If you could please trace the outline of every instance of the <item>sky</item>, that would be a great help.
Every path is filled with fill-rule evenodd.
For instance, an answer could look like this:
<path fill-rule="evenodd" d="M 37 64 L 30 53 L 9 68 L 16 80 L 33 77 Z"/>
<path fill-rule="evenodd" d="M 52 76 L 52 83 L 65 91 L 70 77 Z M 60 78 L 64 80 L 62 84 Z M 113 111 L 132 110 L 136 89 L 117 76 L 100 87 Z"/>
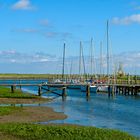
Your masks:
<path fill-rule="evenodd" d="M 112 59 L 109 63 L 112 63 L 111 68 L 112 70 L 115 64 L 119 67 L 120 62 L 121 63 L 125 72 L 132 74 L 140 74 L 140 61 L 139 63 L 140 55 L 140 1 L 138 0 L 0 0 L 0 73 L 61 73 L 62 67 L 63 44 L 66 43 L 66 56 L 65 73 L 70 73 L 70 69 L 72 69 L 72 73 L 78 73 L 79 52 L 80 40 L 82 43 L 85 60 L 87 73 L 90 73 L 90 67 L 89 56 L 91 51 L 90 48 L 90 41 L 93 37 L 94 57 L 96 64 L 94 72 L 99 74 L 100 54 L 100 42 L 102 42 L 103 58 L 103 63 L 102 68 L 105 74 L 106 72 L 106 57 L 107 53 L 106 38 L 106 22 L 109 21 L 109 45 L 110 55 Z"/>

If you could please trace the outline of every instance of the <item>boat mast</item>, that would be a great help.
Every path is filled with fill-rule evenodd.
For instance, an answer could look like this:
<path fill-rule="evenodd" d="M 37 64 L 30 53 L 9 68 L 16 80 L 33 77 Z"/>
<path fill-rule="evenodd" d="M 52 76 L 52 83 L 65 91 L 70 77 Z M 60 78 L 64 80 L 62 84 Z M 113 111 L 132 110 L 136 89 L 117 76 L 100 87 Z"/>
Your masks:
<path fill-rule="evenodd" d="M 93 38 L 91 38 L 91 49 L 90 50 L 91 54 L 90 52 L 91 58 L 91 74 L 92 76 L 93 68 Z"/>
<path fill-rule="evenodd" d="M 108 83 L 109 85 L 109 21 L 107 19 L 107 73 Z"/>
<path fill-rule="evenodd" d="M 103 73 L 102 68 L 103 63 L 102 52 L 102 42 L 100 42 L 100 77 Z"/>
<path fill-rule="evenodd" d="M 73 61 L 71 61 L 70 70 L 70 79 L 72 75 L 72 71 Z"/>
<path fill-rule="evenodd" d="M 84 70 L 84 75 L 86 75 L 85 62 L 84 58 L 83 47 L 81 43 L 81 45 L 82 57 L 83 64 Z"/>
<path fill-rule="evenodd" d="M 81 63 L 82 51 L 82 42 L 80 40 L 80 48 L 79 61 L 79 72 L 80 82 L 81 80 Z"/>
<path fill-rule="evenodd" d="M 65 67 L 64 64 L 65 66 L 65 44 L 64 42 L 63 51 L 63 62 L 62 75 L 62 80 L 64 80 Z"/>

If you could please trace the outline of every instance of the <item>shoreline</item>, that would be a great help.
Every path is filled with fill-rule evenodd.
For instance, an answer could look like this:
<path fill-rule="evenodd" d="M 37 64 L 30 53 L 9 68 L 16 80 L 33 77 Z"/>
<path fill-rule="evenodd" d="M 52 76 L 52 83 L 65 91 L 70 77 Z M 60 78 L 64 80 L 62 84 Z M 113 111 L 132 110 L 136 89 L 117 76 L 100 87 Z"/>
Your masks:
<path fill-rule="evenodd" d="M 67 118 L 67 116 L 65 114 L 57 112 L 54 111 L 53 108 L 47 107 L 38 107 L 34 106 L 36 107 L 20 107 L 18 108 L 22 108 L 19 112 L 19 110 L 12 112 L 7 115 L 0 116 L 0 124 L 3 123 L 28 123 L 39 122 L 43 122 L 47 121 L 45 122 L 52 120 L 62 120 Z"/>
<path fill-rule="evenodd" d="M 11 104 L 12 105 L 7 107 L 10 109 L 11 108 L 15 111 L 10 112 L 6 115 L 0 115 L 0 123 L 15 122 L 26 122 L 30 123 L 35 122 L 46 121 L 46 122 L 50 120 L 61 120 L 67 118 L 67 117 L 65 114 L 56 112 L 53 108 L 49 107 L 34 106 L 34 105 L 38 105 L 38 104 L 52 101 L 54 99 L 45 98 L 33 95 L 25 92 L 21 92 L 21 91 L 17 89 L 15 93 L 11 93 L 9 89 L 10 88 L 5 87 L 1 87 L 3 88 L 0 88 L 0 104 L 3 106 L 0 106 L 2 110 L 0 111 L 2 112 L 4 111 L 6 106 Z M 27 105 L 25 108 L 22 104 L 28 104 Z M 21 105 L 20 106 L 16 106 L 17 104 L 21 104 Z M 29 105 L 33 104 L 33 106 L 31 106 Z M 19 108 L 18 110 L 15 108 Z"/>
<path fill-rule="evenodd" d="M 21 99 L 17 98 L 0 98 L 0 104 L 39 104 L 40 103 L 52 101 L 52 99 L 44 98 L 40 98 L 42 97 L 38 98 L 27 99 L 19 98 Z"/>

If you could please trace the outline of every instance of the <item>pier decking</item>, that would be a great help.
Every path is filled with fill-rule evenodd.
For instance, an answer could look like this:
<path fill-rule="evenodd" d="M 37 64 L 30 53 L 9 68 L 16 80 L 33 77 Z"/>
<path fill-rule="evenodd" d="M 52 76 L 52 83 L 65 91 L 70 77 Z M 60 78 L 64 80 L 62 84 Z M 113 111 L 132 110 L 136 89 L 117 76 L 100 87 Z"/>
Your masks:
<path fill-rule="evenodd" d="M 22 88 L 20 87 L 31 86 L 38 87 L 38 94 L 40 97 L 42 93 L 52 93 L 63 97 L 66 96 L 66 90 L 70 85 L 73 86 L 80 85 L 78 84 L 64 84 L 66 83 L 62 84 L 44 84 L 46 83 L 38 84 L 22 84 L 18 83 L 20 84 L 0 84 L 0 86 L 4 86 L 11 87 L 11 93 L 14 93 L 16 88 L 17 87 Z M 95 84 L 97 87 L 102 86 L 108 86 L 108 96 L 113 96 L 115 94 L 121 94 L 126 96 L 129 95 L 137 95 L 140 89 L 140 84 Z M 90 97 L 90 85 L 88 84 L 81 84 L 83 83 L 79 84 L 82 86 L 86 86 L 86 96 Z M 62 93 L 61 94 L 56 91 L 58 90 L 62 90 Z M 52 86 L 55 89 L 51 89 Z"/>

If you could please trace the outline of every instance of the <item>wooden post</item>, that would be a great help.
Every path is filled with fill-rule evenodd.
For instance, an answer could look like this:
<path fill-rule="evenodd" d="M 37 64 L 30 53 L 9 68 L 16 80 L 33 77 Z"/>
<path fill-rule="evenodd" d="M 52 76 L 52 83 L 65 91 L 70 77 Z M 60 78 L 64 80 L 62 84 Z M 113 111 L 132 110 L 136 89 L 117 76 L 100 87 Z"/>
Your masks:
<path fill-rule="evenodd" d="M 108 89 L 108 95 L 110 98 L 111 92 L 111 88 L 109 84 Z"/>
<path fill-rule="evenodd" d="M 125 87 L 121 87 L 123 88 L 123 95 L 127 95 L 125 93 Z"/>
<path fill-rule="evenodd" d="M 126 97 L 127 90 L 125 86 L 124 88 L 124 93 Z"/>
<path fill-rule="evenodd" d="M 38 96 L 41 96 L 41 89 L 42 89 L 40 85 L 38 87 Z"/>
<path fill-rule="evenodd" d="M 66 87 L 63 87 L 62 92 L 62 97 L 66 97 L 67 93 L 66 95 Z"/>
<path fill-rule="evenodd" d="M 90 95 L 90 87 L 89 83 L 86 87 L 86 96 L 89 97 Z"/>
<path fill-rule="evenodd" d="M 134 93 L 133 91 L 134 91 L 132 86 L 131 88 L 131 95 L 135 94 Z"/>
<path fill-rule="evenodd" d="M 11 93 L 14 93 L 14 86 L 12 84 L 11 89 Z"/>
<path fill-rule="evenodd" d="M 15 85 L 11 85 L 11 93 L 14 93 L 16 88 L 16 86 Z"/>
<path fill-rule="evenodd" d="M 115 90 L 115 94 L 118 94 L 119 93 L 118 88 L 118 86 L 116 86 Z"/>
<path fill-rule="evenodd" d="M 137 87 L 135 87 L 134 90 L 134 95 L 137 95 L 138 91 Z"/>
<path fill-rule="evenodd" d="M 118 92 L 120 96 L 120 87 L 118 85 Z"/>
<path fill-rule="evenodd" d="M 128 87 L 128 95 L 130 95 L 130 87 Z"/>
<path fill-rule="evenodd" d="M 116 88 L 113 84 L 112 89 L 112 97 L 113 95 L 113 98 L 116 93 Z"/>

